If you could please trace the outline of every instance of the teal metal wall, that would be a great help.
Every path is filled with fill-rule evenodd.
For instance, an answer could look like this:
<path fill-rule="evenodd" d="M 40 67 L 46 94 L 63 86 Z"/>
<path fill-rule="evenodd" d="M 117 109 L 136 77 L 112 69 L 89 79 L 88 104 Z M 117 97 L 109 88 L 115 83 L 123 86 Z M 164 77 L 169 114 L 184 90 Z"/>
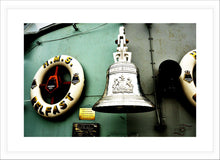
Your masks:
<path fill-rule="evenodd" d="M 186 103 L 181 103 L 175 99 L 164 99 L 163 103 L 164 119 L 167 125 L 167 130 L 163 132 L 158 132 L 153 129 L 156 122 L 155 112 L 127 114 L 118 114 L 102 113 L 96 112 L 96 119 L 91 121 L 85 120 L 79 120 L 79 108 L 91 108 L 96 101 L 101 97 L 105 88 L 106 76 L 106 72 L 108 68 L 113 62 L 112 53 L 116 51 L 116 47 L 115 40 L 117 39 L 118 31 L 121 24 L 76 24 L 80 31 L 76 31 L 70 26 L 51 32 L 36 39 L 24 53 L 24 136 L 31 137 L 35 136 L 46 137 L 72 137 L 72 123 L 100 123 L 100 136 L 106 137 L 111 136 L 117 137 L 132 136 L 181 136 L 173 133 L 180 128 L 182 124 L 186 124 L 191 127 L 185 127 L 184 136 L 196 136 L 196 116 L 188 108 L 193 107 Z M 45 119 L 39 116 L 34 110 L 30 101 L 30 89 L 33 78 L 37 71 L 44 62 L 54 56 L 63 54 L 72 56 L 77 59 L 81 64 L 84 70 L 85 78 L 85 84 L 84 91 L 80 100 L 71 112 L 64 119 L 54 121 Z M 159 65 L 163 60 L 172 59 L 179 62 L 184 54 L 189 51 L 196 48 L 196 24 L 152 24 L 153 47 L 155 51 L 154 57 L 156 63 L 155 68 L 158 69 Z M 125 24 L 126 35 L 130 42 L 127 49 L 133 53 L 132 61 L 139 68 L 141 85 L 145 95 L 153 101 L 152 93 L 153 91 L 153 83 L 150 59 L 148 32 L 145 24 Z M 44 41 L 41 45 L 35 47 L 37 41 Z M 60 38 L 69 36 L 76 35 L 65 39 Z M 48 40 L 60 39 L 55 41 L 48 41 Z"/>

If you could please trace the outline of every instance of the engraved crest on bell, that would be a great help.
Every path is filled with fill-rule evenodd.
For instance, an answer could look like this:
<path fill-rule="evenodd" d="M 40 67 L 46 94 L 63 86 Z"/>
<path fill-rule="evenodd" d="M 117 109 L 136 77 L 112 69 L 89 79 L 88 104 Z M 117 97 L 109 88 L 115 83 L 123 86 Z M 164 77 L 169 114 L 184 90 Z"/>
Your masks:
<path fill-rule="evenodd" d="M 130 78 L 128 78 L 126 79 L 123 75 L 123 74 L 118 78 L 114 79 L 114 83 L 112 87 L 113 88 L 112 92 L 115 93 L 133 93 L 133 85 Z"/>

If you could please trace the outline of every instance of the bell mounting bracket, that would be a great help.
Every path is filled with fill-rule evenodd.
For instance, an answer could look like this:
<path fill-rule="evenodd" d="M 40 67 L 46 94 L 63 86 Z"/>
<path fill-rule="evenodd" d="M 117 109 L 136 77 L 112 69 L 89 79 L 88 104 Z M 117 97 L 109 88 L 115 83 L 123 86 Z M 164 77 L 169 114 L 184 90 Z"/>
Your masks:
<path fill-rule="evenodd" d="M 122 25 L 119 29 L 118 39 L 114 42 L 116 43 L 118 47 L 117 48 L 117 52 L 113 53 L 114 62 L 116 63 L 117 62 L 131 62 L 131 57 L 132 53 L 127 51 L 129 50 L 128 49 L 127 44 L 129 42 L 126 38 L 124 25 L 123 27 Z"/>

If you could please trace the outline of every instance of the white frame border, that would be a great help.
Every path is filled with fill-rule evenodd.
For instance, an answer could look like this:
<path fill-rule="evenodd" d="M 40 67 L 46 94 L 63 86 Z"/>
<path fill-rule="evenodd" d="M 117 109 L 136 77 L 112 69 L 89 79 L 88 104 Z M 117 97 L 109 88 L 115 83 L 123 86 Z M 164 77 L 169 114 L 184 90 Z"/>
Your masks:
<path fill-rule="evenodd" d="M 11 78 L 15 77 L 19 77 L 18 82 L 23 84 L 23 74 L 14 72 L 15 67 L 10 67 L 9 63 L 12 64 L 18 64 L 18 68 L 23 67 L 23 56 L 20 56 L 23 48 L 23 41 L 21 41 L 21 31 L 23 27 L 21 23 L 24 19 L 26 13 L 30 14 L 36 11 L 42 11 L 35 14 L 32 18 L 36 23 L 48 22 L 48 19 L 44 17 L 39 18 L 39 15 L 49 12 L 54 15 L 56 10 L 60 11 L 62 7 L 67 14 L 61 14 L 63 17 L 62 22 L 69 22 L 71 14 L 76 22 L 90 22 L 92 23 L 106 21 L 105 17 L 97 18 L 95 22 L 92 19 L 88 20 L 88 15 L 82 13 L 82 11 L 89 11 L 89 15 L 93 14 L 96 15 L 101 12 L 108 16 L 114 10 L 119 11 L 119 14 L 111 14 L 107 21 L 114 23 L 121 23 L 123 19 L 117 18 L 125 11 L 135 11 L 147 16 L 151 14 L 144 14 L 149 10 L 155 13 L 156 9 L 161 12 L 167 10 L 169 16 L 171 11 L 190 10 L 195 10 L 195 14 L 200 11 L 206 21 L 207 32 L 203 29 L 197 28 L 198 34 L 197 39 L 207 39 L 207 44 L 202 41 L 208 48 L 205 48 L 198 43 L 198 49 L 202 48 L 201 53 L 214 53 L 208 57 L 203 56 L 199 59 L 202 70 L 198 70 L 197 74 L 213 78 L 211 84 L 198 88 L 198 94 L 206 91 L 212 95 L 207 98 L 210 102 L 197 102 L 206 107 L 213 106 L 219 106 L 219 54 L 219 50 L 218 46 L 219 42 L 219 1 L 174 1 L 116 1 L 109 1 L 105 2 L 97 1 L 85 1 L 81 2 L 77 1 L 65 1 L 65 6 L 63 1 L 52 1 L 38 2 L 34 1 L 30 2 L 26 1 L 2 1 L 1 12 L 1 93 L 1 158 L 51 158 L 55 159 L 59 158 L 63 159 L 70 158 L 93 158 L 93 156 L 100 158 L 128 158 L 157 158 L 181 158 L 190 158 L 194 157 L 202 159 L 213 158 L 217 158 L 219 151 L 219 108 L 207 109 L 207 120 L 203 121 L 204 115 L 197 114 L 197 123 L 198 125 L 196 138 L 185 138 L 181 140 L 178 138 L 166 138 L 162 137 L 152 138 L 148 137 L 144 138 L 97 138 L 93 139 L 89 138 L 80 139 L 68 138 L 31 138 L 23 137 L 23 126 L 14 124 L 23 122 L 23 109 L 13 114 L 10 107 L 16 104 L 10 100 L 10 93 L 15 89 L 11 87 Z M 140 17 L 133 15 L 129 12 L 129 16 L 133 18 L 132 23 L 143 22 L 148 21 L 162 23 L 167 23 L 167 17 L 158 22 L 158 15 L 151 18 L 144 16 Z M 174 18 L 176 23 L 197 23 L 198 26 L 206 24 L 200 19 L 194 19 L 190 16 L 189 12 L 185 12 L 185 16 L 189 19 L 180 19 Z M 16 97 L 18 106 L 23 105 L 23 95 Z M 58 15 L 50 18 L 50 22 L 56 22 L 62 18 Z M 185 143 L 189 142 L 188 150 L 186 145 L 178 147 L 178 143 Z M 207 132 L 203 133 L 202 125 L 205 121 Z M 129 22 L 129 18 L 125 17 L 123 22 Z M 19 84 L 15 91 L 21 91 Z M 80 17 L 75 17 L 76 13 L 81 13 Z M 15 14 L 19 17 L 12 18 Z M 207 62 L 204 68 L 203 62 Z M 159 143 L 164 147 L 158 147 Z M 203 85 L 207 80 L 201 82 Z M 38 142 L 45 142 L 42 145 Z M 207 13 L 207 17 L 202 13 Z M 206 98 L 203 93 L 202 98 Z M 142 22 L 140 18 L 143 18 Z"/>

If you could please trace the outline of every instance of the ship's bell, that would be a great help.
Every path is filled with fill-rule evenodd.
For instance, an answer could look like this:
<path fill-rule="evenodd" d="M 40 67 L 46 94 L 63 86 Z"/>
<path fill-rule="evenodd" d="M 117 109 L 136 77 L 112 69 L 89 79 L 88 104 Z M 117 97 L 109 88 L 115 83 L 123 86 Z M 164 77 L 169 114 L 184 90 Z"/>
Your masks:
<path fill-rule="evenodd" d="M 122 26 L 119 30 L 118 40 L 116 40 L 117 46 L 117 52 L 113 53 L 114 61 L 115 63 L 111 65 L 107 71 L 106 86 L 102 97 L 99 101 L 95 103 L 92 109 L 95 111 L 111 113 L 129 113 L 146 112 L 151 111 L 155 109 L 154 105 L 145 97 L 141 91 L 141 87 L 140 86 L 138 69 L 131 61 L 131 57 L 132 53 L 127 51 L 128 49 L 127 44 L 128 40 L 126 40 L 125 35 L 124 27 Z"/>

